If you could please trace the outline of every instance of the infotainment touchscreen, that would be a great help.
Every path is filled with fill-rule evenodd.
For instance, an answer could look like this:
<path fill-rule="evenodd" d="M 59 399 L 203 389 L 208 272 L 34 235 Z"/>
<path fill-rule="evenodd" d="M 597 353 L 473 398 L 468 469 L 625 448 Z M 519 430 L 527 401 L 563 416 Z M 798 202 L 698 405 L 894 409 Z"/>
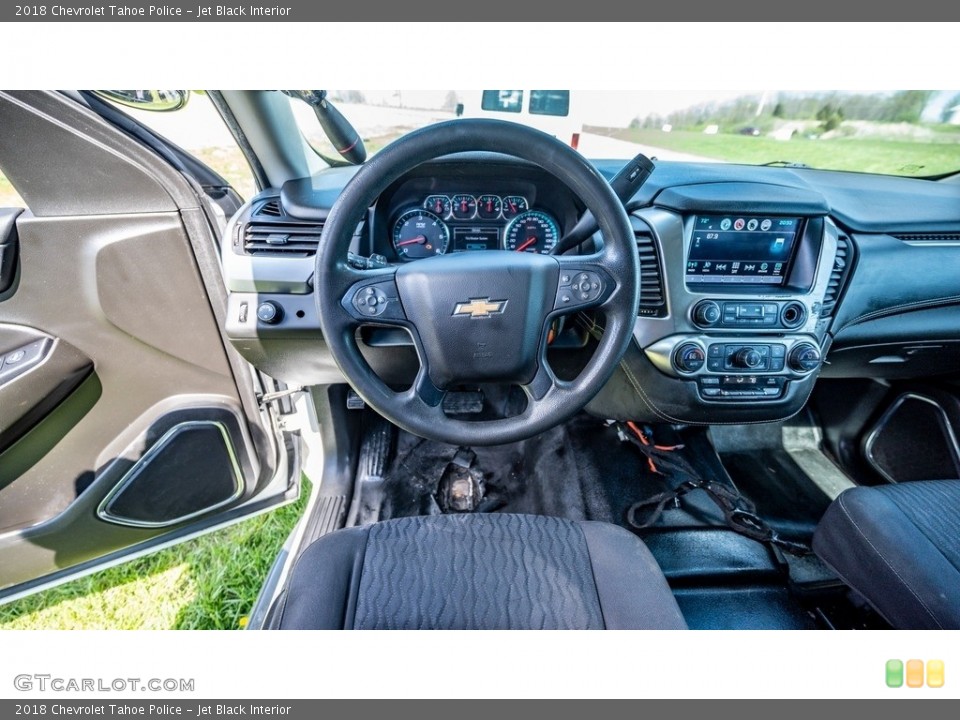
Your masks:
<path fill-rule="evenodd" d="M 782 285 L 786 279 L 802 225 L 801 218 L 792 218 L 730 214 L 726 215 L 703 215 L 696 217 L 686 269 L 686 283 L 726 283 Z"/>

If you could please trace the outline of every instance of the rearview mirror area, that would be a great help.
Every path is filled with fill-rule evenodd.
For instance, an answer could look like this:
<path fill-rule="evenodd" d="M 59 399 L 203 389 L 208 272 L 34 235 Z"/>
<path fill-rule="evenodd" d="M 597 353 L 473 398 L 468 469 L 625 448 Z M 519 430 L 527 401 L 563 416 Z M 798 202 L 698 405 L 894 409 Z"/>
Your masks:
<path fill-rule="evenodd" d="M 95 94 L 102 98 L 128 107 L 155 112 L 171 112 L 179 110 L 185 107 L 190 97 L 190 90 L 95 90 Z"/>

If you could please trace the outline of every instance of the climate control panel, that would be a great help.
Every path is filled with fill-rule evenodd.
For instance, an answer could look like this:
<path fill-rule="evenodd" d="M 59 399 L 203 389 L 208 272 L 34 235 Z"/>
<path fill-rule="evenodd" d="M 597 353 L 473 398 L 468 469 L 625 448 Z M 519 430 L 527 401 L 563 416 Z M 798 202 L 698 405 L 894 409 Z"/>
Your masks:
<path fill-rule="evenodd" d="M 695 381 L 700 399 L 710 402 L 747 402 L 779 399 L 785 395 L 791 382 L 803 380 L 819 369 L 822 360 L 819 346 L 811 336 L 786 334 L 773 337 L 726 337 L 706 335 L 676 335 L 658 342 L 646 349 L 646 354 L 660 370 L 674 377 Z"/>

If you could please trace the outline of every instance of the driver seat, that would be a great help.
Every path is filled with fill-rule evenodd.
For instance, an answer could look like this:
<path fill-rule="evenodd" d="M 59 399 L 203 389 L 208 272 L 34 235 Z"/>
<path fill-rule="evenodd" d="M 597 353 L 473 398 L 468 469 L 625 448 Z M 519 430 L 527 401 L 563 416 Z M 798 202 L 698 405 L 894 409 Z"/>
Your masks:
<path fill-rule="evenodd" d="M 485 514 L 481 515 L 441 515 L 394 519 L 334 532 L 313 542 L 298 559 L 284 594 L 274 603 L 265 626 L 278 629 L 682 629 L 687 627 L 661 570 L 644 544 L 630 532 L 610 524 L 532 515 Z"/>

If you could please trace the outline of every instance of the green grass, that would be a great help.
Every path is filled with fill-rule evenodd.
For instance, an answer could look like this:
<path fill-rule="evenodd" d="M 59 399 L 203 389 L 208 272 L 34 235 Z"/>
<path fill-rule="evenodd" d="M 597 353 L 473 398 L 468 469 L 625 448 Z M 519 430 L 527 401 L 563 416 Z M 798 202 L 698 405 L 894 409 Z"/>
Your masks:
<path fill-rule="evenodd" d="M 304 480 L 299 501 L 271 512 L 159 552 L 59 586 L 0 607 L 0 629 L 238 629 L 250 611 L 270 567 L 304 508 L 310 485 Z"/>
<path fill-rule="evenodd" d="M 816 168 L 903 175 L 936 175 L 960 170 L 960 136 L 953 133 L 942 133 L 938 139 L 930 142 L 855 138 L 809 139 L 796 138 L 788 141 L 781 141 L 767 137 L 753 137 L 730 134 L 706 135 L 700 132 L 686 131 L 675 131 L 668 133 L 653 129 L 627 129 L 604 132 L 609 135 L 624 140 L 735 163 L 760 164 L 781 160 L 803 163 Z"/>

